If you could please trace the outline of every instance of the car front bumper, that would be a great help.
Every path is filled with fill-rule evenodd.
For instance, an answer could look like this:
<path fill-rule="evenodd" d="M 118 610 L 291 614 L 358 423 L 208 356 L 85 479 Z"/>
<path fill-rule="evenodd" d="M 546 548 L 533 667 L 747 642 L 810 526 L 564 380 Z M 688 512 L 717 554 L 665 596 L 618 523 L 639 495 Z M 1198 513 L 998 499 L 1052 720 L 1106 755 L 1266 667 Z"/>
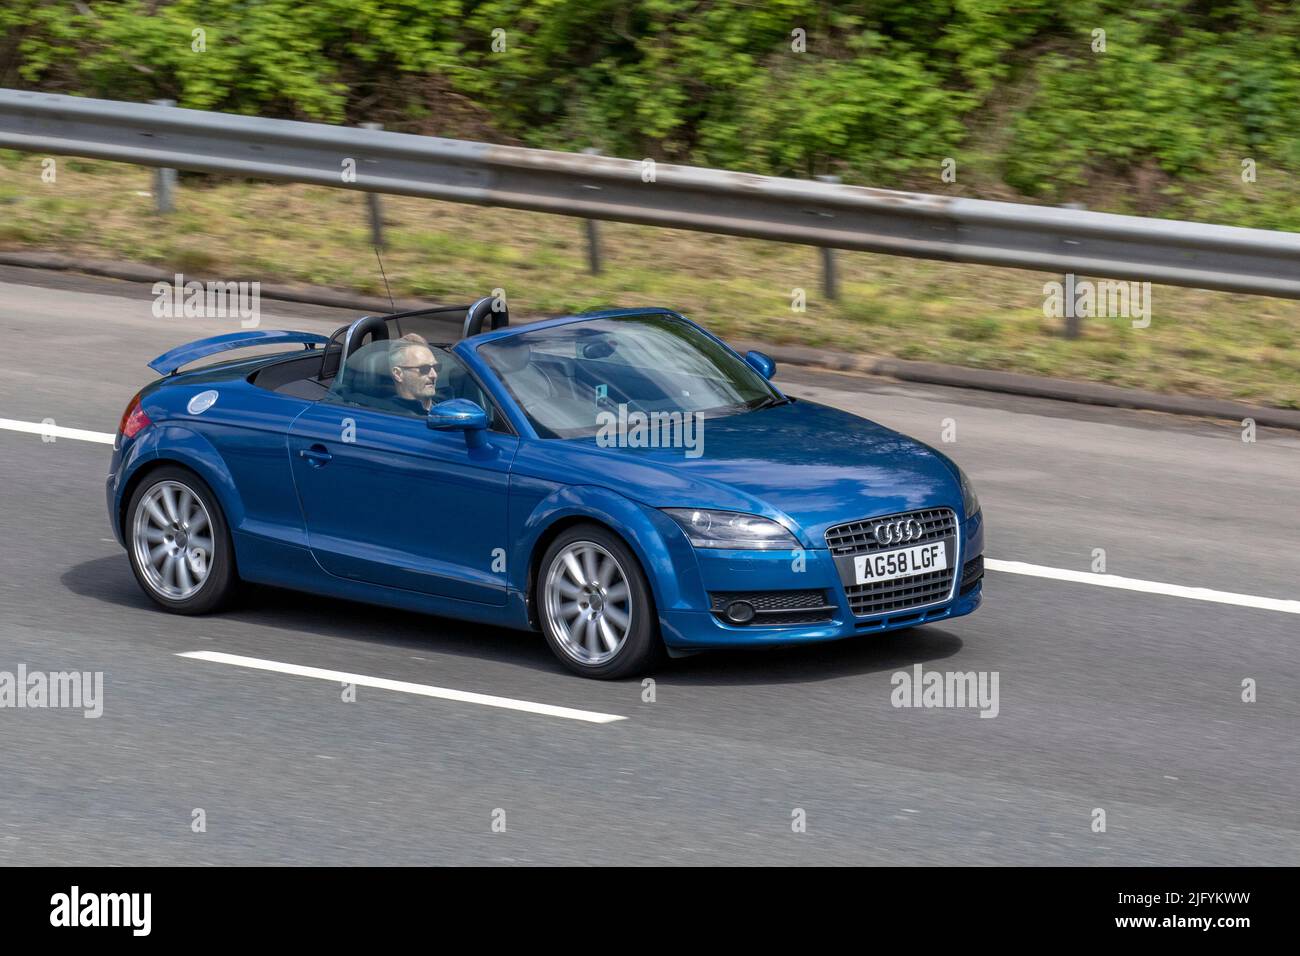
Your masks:
<path fill-rule="evenodd" d="M 775 646 L 836 640 L 906 628 L 962 616 L 976 610 L 982 601 L 983 555 L 982 515 L 978 514 L 961 524 L 955 543 L 952 587 L 938 599 L 865 615 L 854 613 L 839 570 L 829 550 L 759 552 L 694 549 L 696 567 L 689 583 L 679 579 L 683 595 L 693 595 L 693 599 L 659 611 L 664 642 L 675 651 L 748 646 Z M 740 599 L 760 609 L 748 624 L 735 624 L 725 618 L 726 603 Z"/>
<path fill-rule="evenodd" d="M 826 623 L 811 625 L 730 625 L 708 611 L 678 611 L 660 616 L 665 642 L 671 649 L 681 651 L 750 646 L 778 646 L 839 640 L 870 634 L 898 630 L 966 615 L 977 609 L 982 601 L 982 582 L 953 600 L 918 611 L 906 611 L 870 618 L 856 618 L 846 608 Z"/>

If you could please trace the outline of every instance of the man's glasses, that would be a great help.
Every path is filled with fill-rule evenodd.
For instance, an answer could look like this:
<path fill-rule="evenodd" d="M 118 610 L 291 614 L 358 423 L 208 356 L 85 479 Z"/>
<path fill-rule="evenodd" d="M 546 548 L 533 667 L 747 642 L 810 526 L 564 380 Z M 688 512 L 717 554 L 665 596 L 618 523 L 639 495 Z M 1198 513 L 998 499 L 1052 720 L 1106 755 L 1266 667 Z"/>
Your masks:
<path fill-rule="evenodd" d="M 403 369 L 410 369 L 417 370 L 419 375 L 422 377 L 426 377 L 437 367 L 433 364 L 424 364 L 422 365 L 401 365 L 396 366 Z"/>

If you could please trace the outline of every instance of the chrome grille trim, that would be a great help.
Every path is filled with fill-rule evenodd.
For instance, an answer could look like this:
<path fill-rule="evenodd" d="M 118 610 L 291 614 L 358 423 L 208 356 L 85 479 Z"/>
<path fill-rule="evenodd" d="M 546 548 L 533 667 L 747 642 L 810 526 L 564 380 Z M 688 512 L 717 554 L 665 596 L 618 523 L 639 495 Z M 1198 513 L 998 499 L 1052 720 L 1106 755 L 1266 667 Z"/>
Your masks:
<path fill-rule="evenodd" d="M 862 618 L 920 610 L 954 600 L 960 582 L 963 556 L 960 527 L 953 509 L 940 508 L 906 512 L 843 523 L 826 530 L 826 541 L 833 555 L 851 556 L 892 550 L 947 538 L 953 542 L 948 559 L 949 567 L 942 571 L 913 575 L 873 584 L 842 585 L 848 605 L 855 617 Z M 921 538 L 899 545 L 884 546 L 875 541 L 871 528 L 875 523 L 913 517 L 922 523 L 925 531 Z"/>
<path fill-rule="evenodd" d="M 906 546 L 920 544 L 956 534 L 957 520 L 955 512 L 947 507 L 892 514 L 847 522 L 829 528 L 824 536 L 832 555 L 855 555 L 899 548 L 904 544 L 883 545 L 876 541 L 872 528 L 875 524 L 902 519 L 914 518 L 920 522 L 924 530 L 923 536 L 906 542 Z"/>

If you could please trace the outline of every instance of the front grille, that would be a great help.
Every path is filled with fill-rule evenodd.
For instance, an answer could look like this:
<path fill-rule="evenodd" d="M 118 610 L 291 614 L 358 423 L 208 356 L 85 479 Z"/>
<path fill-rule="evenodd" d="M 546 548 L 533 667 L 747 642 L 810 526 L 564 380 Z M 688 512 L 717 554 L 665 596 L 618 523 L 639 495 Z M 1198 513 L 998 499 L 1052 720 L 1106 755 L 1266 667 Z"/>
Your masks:
<path fill-rule="evenodd" d="M 774 590 L 770 591 L 711 592 L 711 610 L 720 617 L 728 604 L 737 601 L 744 601 L 753 606 L 756 612 L 752 625 L 812 624 L 830 621 L 834 609 L 827 601 L 825 592 L 821 590 Z"/>
<path fill-rule="evenodd" d="M 951 509 L 944 508 L 901 513 L 850 522 L 829 528 L 824 536 L 832 555 L 856 555 L 920 544 L 954 535 L 957 524 L 955 514 Z M 879 523 L 913 517 L 921 523 L 924 533 L 919 537 L 906 542 L 889 545 L 882 544 L 876 540 L 872 528 Z"/>
<path fill-rule="evenodd" d="M 851 556 L 898 549 L 944 539 L 949 540 L 948 553 L 950 568 L 881 582 L 858 585 L 845 585 L 845 594 L 852 612 L 859 617 L 881 614 L 930 605 L 946 599 L 952 591 L 957 555 L 957 519 L 953 509 L 939 508 L 887 515 L 840 524 L 827 530 L 825 537 L 832 556 Z M 922 524 L 923 533 L 918 537 L 903 543 L 883 544 L 877 540 L 872 529 L 879 523 L 913 518 Z"/>
<path fill-rule="evenodd" d="M 846 585 L 845 590 L 852 612 L 858 616 L 865 616 L 895 611 L 932 604 L 947 598 L 952 586 L 953 569 L 949 569 L 881 582 L 861 585 Z"/>

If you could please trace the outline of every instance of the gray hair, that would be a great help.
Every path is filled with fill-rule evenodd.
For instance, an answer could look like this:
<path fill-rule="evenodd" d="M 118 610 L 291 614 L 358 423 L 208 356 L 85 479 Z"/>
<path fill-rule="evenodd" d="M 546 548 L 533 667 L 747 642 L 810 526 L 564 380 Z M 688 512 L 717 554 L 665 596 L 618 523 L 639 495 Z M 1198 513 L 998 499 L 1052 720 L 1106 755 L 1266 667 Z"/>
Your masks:
<path fill-rule="evenodd" d="M 426 339 L 415 333 L 409 333 L 389 344 L 389 359 L 391 366 L 396 367 L 401 365 L 406 353 L 413 348 L 427 348 L 434 356 L 434 365 L 438 364 L 436 356 Z"/>

